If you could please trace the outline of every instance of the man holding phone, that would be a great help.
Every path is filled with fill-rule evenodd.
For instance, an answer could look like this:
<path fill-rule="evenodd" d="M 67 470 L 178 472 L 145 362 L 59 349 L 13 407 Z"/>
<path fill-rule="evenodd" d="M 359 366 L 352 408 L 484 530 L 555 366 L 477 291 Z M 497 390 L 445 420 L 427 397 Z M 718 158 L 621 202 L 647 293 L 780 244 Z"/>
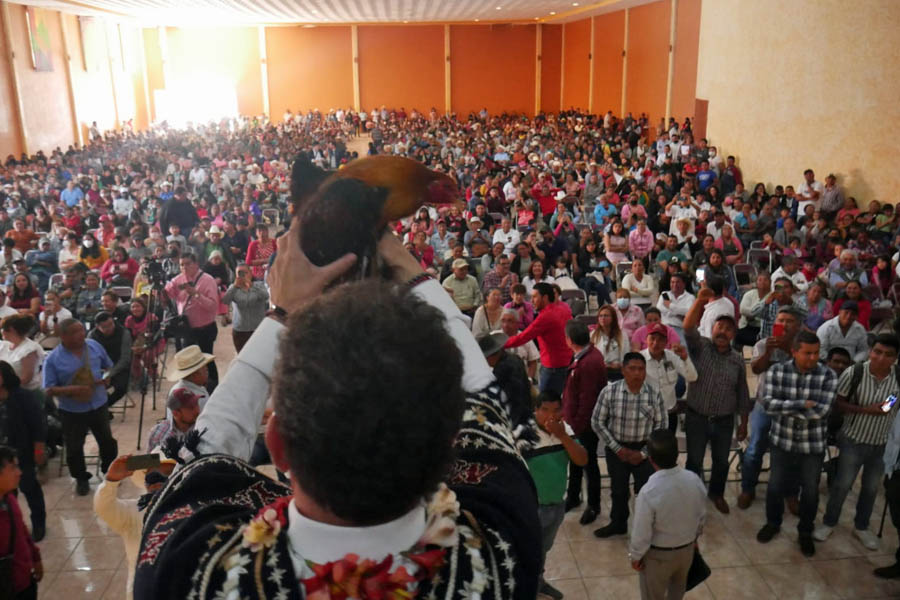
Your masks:
<path fill-rule="evenodd" d="M 782 276 L 774 281 L 773 290 L 765 298 L 760 300 L 750 313 L 751 317 L 760 318 L 759 340 L 764 340 L 773 335 L 773 327 L 780 309 L 785 306 L 794 305 L 793 295 L 795 290 L 793 282 L 788 276 Z M 801 317 L 801 321 L 805 319 L 805 312 Z"/>
<path fill-rule="evenodd" d="M 856 509 L 854 534 L 868 550 L 878 550 L 878 539 L 868 528 L 879 484 L 884 474 L 883 457 L 888 436 L 898 408 L 895 400 L 900 394 L 900 373 L 896 365 L 900 344 L 900 340 L 893 334 L 883 334 L 876 337 L 867 360 L 844 371 L 838 382 L 836 408 L 846 416 L 838 436 L 839 452 L 836 476 L 829 492 L 829 498 L 822 524 L 815 529 L 814 538 L 825 542 L 838 522 L 843 504 L 861 469 L 862 479 Z"/>

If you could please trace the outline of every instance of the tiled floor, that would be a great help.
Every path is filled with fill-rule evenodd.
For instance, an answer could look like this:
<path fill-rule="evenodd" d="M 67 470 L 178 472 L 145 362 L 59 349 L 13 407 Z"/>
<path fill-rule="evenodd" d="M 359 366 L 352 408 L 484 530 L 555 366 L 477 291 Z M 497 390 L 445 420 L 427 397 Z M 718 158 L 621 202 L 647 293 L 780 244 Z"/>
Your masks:
<path fill-rule="evenodd" d="M 888 517 L 879 551 L 866 551 L 850 533 L 855 494 L 847 497 L 842 522 L 827 542 L 818 544 L 814 559 L 803 558 L 796 544 L 796 518 L 787 514 L 781 535 L 765 546 L 758 543 L 754 536 L 764 521 L 763 501 L 759 498 L 749 510 L 741 511 L 735 505 L 739 484 L 729 483 L 726 496 L 732 507 L 731 515 L 721 515 L 709 504 L 709 517 L 700 547 L 713 572 L 709 580 L 686 595 L 689 599 L 743 600 L 781 599 L 786 600 L 900 598 L 900 581 L 882 581 L 871 575 L 872 568 L 892 563 L 899 538 Z M 92 496 L 78 497 L 68 474 L 58 477 L 58 461 L 52 461 L 43 487 L 48 509 L 47 538 L 40 543 L 46 576 L 40 587 L 40 598 L 58 600 L 123 599 L 125 583 L 124 547 L 120 539 L 97 519 L 92 510 Z M 595 525 L 579 526 L 580 509 L 568 513 L 548 559 L 546 577 L 571 600 L 628 600 L 640 598 L 637 577 L 626 556 L 626 537 L 601 540 L 592 535 L 594 529 L 605 524 L 609 513 L 609 493 L 604 489 L 601 514 Z M 122 453 L 136 451 L 138 412 L 130 409 L 124 422 L 118 417 L 112 427 Z M 216 348 L 220 369 L 228 365 L 234 353 L 229 330 L 221 330 Z M 144 422 L 144 435 L 163 414 L 163 392 L 153 412 L 148 398 Z M 880 495 L 873 516 L 872 528 L 877 532 L 884 500 Z M 824 477 L 819 511 L 824 511 L 826 496 Z M 90 436 L 86 448 L 89 453 L 96 448 Z M 122 495 L 136 489 L 123 483 Z M 759 491 L 763 496 L 766 488 L 761 484 Z"/>

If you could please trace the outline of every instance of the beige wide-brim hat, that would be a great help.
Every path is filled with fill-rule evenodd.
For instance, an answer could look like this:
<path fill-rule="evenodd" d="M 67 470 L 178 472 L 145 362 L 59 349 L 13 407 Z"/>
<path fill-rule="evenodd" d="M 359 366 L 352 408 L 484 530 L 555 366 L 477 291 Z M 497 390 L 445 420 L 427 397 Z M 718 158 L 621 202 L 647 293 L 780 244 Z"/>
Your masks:
<path fill-rule="evenodd" d="M 167 379 L 172 382 L 176 382 L 186 377 L 216 359 L 212 354 L 203 353 L 197 345 L 191 345 L 176 353 L 174 357 L 174 361 L 173 370 L 167 374 Z"/>

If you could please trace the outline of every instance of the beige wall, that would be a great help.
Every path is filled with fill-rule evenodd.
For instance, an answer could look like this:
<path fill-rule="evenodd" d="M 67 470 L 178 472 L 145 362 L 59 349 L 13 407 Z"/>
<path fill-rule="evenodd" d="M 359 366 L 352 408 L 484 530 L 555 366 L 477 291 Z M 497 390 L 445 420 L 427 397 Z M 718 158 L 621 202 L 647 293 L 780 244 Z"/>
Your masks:
<path fill-rule="evenodd" d="M 818 180 L 833 171 L 844 188 L 862 202 L 874 199 L 896 202 L 897 177 L 896 152 L 900 120 L 900 0 L 867 0 L 849 3 L 844 0 L 706 0 L 702 8 L 696 97 L 709 100 L 707 137 L 726 154 L 735 154 L 747 183 L 800 184 L 804 168 L 814 168 Z"/>

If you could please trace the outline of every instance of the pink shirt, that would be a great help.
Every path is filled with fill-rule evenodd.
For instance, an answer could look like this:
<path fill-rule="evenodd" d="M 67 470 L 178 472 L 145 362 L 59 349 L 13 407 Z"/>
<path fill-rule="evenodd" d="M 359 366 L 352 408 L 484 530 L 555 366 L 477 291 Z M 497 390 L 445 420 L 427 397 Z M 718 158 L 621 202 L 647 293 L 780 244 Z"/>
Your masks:
<path fill-rule="evenodd" d="M 197 294 L 190 298 L 186 291 L 178 288 L 183 284 L 193 281 L 182 273 L 166 284 L 165 290 L 167 294 L 176 304 L 178 313 L 186 315 L 189 323 L 192 328 L 202 327 L 214 322 L 217 315 L 219 300 L 219 293 L 215 279 L 207 273 L 200 274 L 196 284 Z"/>
<path fill-rule="evenodd" d="M 637 352 L 647 348 L 648 329 L 648 325 L 643 325 L 635 331 L 631 338 L 631 351 Z M 674 345 L 681 344 L 680 339 L 672 328 L 664 325 L 667 331 L 667 341 L 666 348 L 671 349 Z"/>
<path fill-rule="evenodd" d="M 617 307 L 615 308 L 619 322 L 619 326 L 626 338 L 630 341 L 637 329 L 645 324 L 645 320 L 643 311 L 639 306 L 632 304 L 624 313 Z"/>

